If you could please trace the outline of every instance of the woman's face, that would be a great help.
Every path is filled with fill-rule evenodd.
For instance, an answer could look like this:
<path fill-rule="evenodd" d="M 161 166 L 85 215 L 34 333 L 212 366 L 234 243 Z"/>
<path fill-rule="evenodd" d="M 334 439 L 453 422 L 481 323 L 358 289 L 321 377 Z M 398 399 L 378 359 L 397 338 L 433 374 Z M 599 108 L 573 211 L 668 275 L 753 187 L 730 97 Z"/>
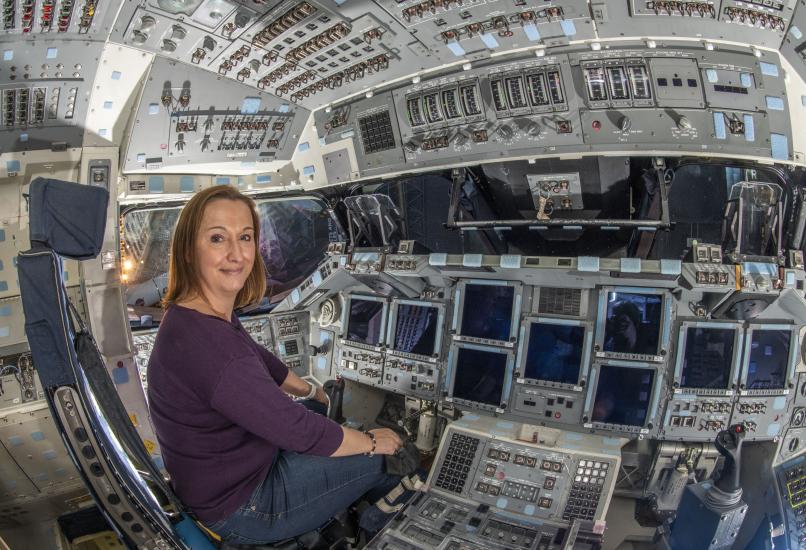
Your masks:
<path fill-rule="evenodd" d="M 218 199 L 207 203 L 195 245 L 201 286 L 206 298 L 215 304 L 224 301 L 233 301 L 245 283 L 252 269 L 255 259 L 255 230 L 250 209 L 244 202 L 238 200 Z"/>

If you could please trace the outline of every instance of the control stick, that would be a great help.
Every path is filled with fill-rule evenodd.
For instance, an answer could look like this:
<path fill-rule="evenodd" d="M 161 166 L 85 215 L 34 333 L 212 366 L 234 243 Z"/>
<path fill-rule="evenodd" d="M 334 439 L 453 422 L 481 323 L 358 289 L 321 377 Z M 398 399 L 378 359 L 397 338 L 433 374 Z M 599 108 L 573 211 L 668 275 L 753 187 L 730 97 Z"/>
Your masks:
<path fill-rule="evenodd" d="M 715 482 L 716 487 L 726 493 L 735 493 L 741 491 L 740 483 L 739 479 L 740 475 L 740 458 L 742 443 L 746 434 L 744 426 L 740 424 L 736 424 L 720 432 L 717 436 L 715 442 L 715 446 L 725 460 L 724 466 L 720 478 Z"/>

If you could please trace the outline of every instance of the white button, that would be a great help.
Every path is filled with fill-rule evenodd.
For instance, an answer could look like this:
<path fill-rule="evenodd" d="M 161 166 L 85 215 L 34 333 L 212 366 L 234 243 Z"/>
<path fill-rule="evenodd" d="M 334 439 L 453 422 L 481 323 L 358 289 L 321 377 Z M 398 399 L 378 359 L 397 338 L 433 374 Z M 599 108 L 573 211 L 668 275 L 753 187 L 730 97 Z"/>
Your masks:
<path fill-rule="evenodd" d="M 590 478 L 586 476 L 587 477 L 583 477 L 582 481 L 585 483 L 588 483 L 590 480 Z"/>
<path fill-rule="evenodd" d="M 594 467 L 598 469 L 601 468 L 601 463 L 599 462 L 595 462 Z"/>
<path fill-rule="evenodd" d="M 583 476 L 578 475 L 576 477 L 575 475 L 574 481 L 577 482 L 581 481 L 582 477 Z"/>
<path fill-rule="evenodd" d="M 586 469 L 584 473 L 586 474 L 584 475 L 591 475 L 591 469 Z"/>

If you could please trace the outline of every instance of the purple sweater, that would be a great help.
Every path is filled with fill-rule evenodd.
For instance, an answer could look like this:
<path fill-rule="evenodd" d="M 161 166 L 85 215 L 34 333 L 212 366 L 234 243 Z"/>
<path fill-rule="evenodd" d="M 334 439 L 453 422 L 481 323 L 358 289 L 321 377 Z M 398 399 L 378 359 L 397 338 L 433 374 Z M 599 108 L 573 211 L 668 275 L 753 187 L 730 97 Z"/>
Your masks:
<path fill-rule="evenodd" d="M 265 478 L 279 449 L 323 456 L 330 456 L 342 443 L 343 433 L 339 425 L 293 401 L 279 388 L 289 372 L 282 362 L 252 339 L 234 315 L 231 322 L 173 304 L 167 311 L 161 323 L 148 366 L 148 393 L 150 412 L 165 463 L 177 495 L 202 521 L 211 522 L 226 518 L 247 502 L 252 492 Z"/>

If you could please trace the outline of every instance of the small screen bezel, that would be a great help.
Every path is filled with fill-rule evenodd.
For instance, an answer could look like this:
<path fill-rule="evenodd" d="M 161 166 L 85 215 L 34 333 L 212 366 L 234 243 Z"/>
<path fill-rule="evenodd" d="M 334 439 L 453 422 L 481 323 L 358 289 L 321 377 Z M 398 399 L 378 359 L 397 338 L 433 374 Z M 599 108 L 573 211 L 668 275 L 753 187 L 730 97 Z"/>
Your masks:
<path fill-rule="evenodd" d="M 465 279 L 458 282 L 454 294 L 454 309 L 451 329 L 454 335 L 453 339 L 457 341 L 484 344 L 500 345 L 510 348 L 514 348 L 519 328 L 523 295 L 523 284 L 518 281 L 475 279 Z M 462 323 L 465 306 L 466 288 L 468 284 L 487 286 L 510 286 L 514 288 L 509 337 L 507 341 L 502 340 L 479 338 L 462 334 Z"/>
<path fill-rule="evenodd" d="M 590 369 L 583 415 L 583 424 L 585 428 L 644 435 L 648 434 L 653 429 L 659 424 L 655 420 L 658 414 L 661 389 L 664 382 L 661 366 L 655 363 L 622 361 L 618 360 L 597 361 Z M 607 366 L 635 369 L 645 369 L 654 371 L 652 390 L 645 420 L 643 426 L 615 424 L 595 422 L 591 419 L 599 383 L 601 379 L 600 372 L 602 368 Z"/>
<path fill-rule="evenodd" d="M 341 322 L 341 341 L 352 346 L 362 347 L 366 349 L 379 350 L 383 349 L 386 344 L 388 314 L 389 312 L 389 303 L 385 298 L 376 296 L 357 294 L 348 294 L 345 299 L 345 303 L 342 311 Z M 353 299 L 379 302 L 383 304 L 380 337 L 378 345 L 373 345 L 348 339 L 349 323 L 350 312 Z"/>
<path fill-rule="evenodd" d="M 512 391 L 512 384 L 515 361 L 514 351 L 505 348 L 461 342 L 456 342 L 451 344 L 446 375 L 446 401 L 462 407 L 498 413 L 503 413 L 509 408 L 509 401 Z M 502 389 L 501 401 L 506 407 L 495 406 L 485 403 L 454 397 L 455 379 L 457 371 L 457 363 L 460 349 L 468 349 L 486 352 L 503 354 L 507 356 Z"/>
<path fill-rule="evenodd" d="M 386 337 L 387 354 L 432 362 L 434 362 L 440 356 L 442 350 L 445 326 L 445 304 L 423 300 L 393 300 L 389 310 L 389 319 Z M 437 330 L 435 338 L 434 349 L 431 355 L 424 355 L 401 351 L 394 348 L 395 344 L 395 338 L 398 322 L 398 311 L 400 305 L 404 305 L 435 308 L 438 310 L 437 315 Z"/>
<path fill-rule="evenodd" d="M 566 389 L 577 391 L 581 391 L 586 382 L 591 362 L 591 349 L 593 342 L 592 322 L 570 319 L 560 319 L 540 316 L 540 317 L 531 316 L 524 319 L 521 328 L 518 351 L 517 366 L 516 370 L 519 375 L 516 380 L 517 383 L 522 384 L 540 386 L 551 388 Z M 584 331 L 581 362 L 576 383 L 570 384 L 530 378 L 526 378 L 526 365 L 532 326 L 535 323 L 563 326 L 583 327 Z"/>
<path fill-rule="evenodd" d="M 762 396 L 773 395 L 785 395 L 790 392 L 798 361 L 798 356 L 800 348 L 799 328 L 791 325 L 777 324 L 750 324 L 745 333 L 742 366 L 739 381 L 740 395 Z M 783 388 L 771 389 L 746 389 L 750 360 L 753 331 L 762 331 L 764 330 L 773 330 L 788 331 L 790 335 L 788 364 Z"/>
<path fill-rule="evenodd" d="M 601 288 L 599 292 L 599 302 L 597 308 L 597 316 L 595 336 L 596 359 L 608 359 L 662 363 L 670 348 L 672 310 L 673 304 L 669 290 L 664 288 L 607 286 Z M 608 296 L 611 292 L 631 294 L 660 295 L 662 309 L 658 342 L 658 348 L 655 355 L 626 353 L 604 351 L 605 336 L 607 320 L 607 314 Z"/>
<path fill-rule="evenodd" d="M 737 387 L 737 379 L 741 366 L 741 360 L 744 348 L 744 333 L 740 324 L 702 321 L 683 321 L 679 327 L 673 385 L 675 393 L 721 396 L 730 396 L 734 394 Z M 730 329 L 734 330 L 734 344 L 733 355 L 731 359 L 731 369 L 729 375 L 729 388 L 722 389 L 689 387 L 682 387 L 682 378 L 688 332 L 688 328 L 699 328 Z"/>

